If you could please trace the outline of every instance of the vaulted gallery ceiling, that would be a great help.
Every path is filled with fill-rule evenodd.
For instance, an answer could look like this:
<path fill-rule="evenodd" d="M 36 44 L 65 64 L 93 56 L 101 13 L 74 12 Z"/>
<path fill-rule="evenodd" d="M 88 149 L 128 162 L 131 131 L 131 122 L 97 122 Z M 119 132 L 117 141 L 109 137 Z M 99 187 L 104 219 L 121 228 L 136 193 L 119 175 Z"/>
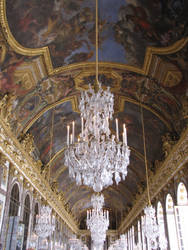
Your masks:
<path fill-rule="evenodd" d="M 35 147 L 35 158 L 42 161 L 42 170 L 44 174 L 50 168 L 51 181 L 55 189 L 64 194 L 66 206 L 78 221 L 81 228 L 84 228 L 84 222 L 86 215 L 86 209 L 91 207 L 90 199 L 93 192 L 90 188 L 83 186 L 78 187 L 69 177 L 68 170 L 64 165 L 64 150 L 66 146 L 66 128 L 74 119 L 76 123 L 76 134 L 80 133 L 80 120 L 78 107 L 80 91 L 88 88 L 88 83 L 93 84 L 95 79 L 95 0 L 32 0 L 28 1 L 20 0 L 1 0 L 1 73 L 0 88 L 1 98 L 5 93 L 10 93 L 16 96 L 11 119 L 11 125 L 14 133 L 19 139 L 27 132 L 33 135 Z M 144 117 L 146 134 L 147 158 L 151 174 L 155 174 L 159 162 L 165 158 L 165 142 L 169 140 L 176 141 L 184 127 L 184 113 L 186 100 L 188 93 L 188 40 L 187 36 L 188 32 L 188 2 L 183 0 L 151 0 L 99 0 L 99 78 L 103 87 L 110 86 L 111 90 L 115 96 L 115 111 L 114 118 L 119 118 L 120 124 L 127 123 L 128 143 L 131 150 L 131 158 L 127 178 L 118 185 L 114 185 L 104 190 L 105 202 L 105 207 L 110 210 L 111 218 L 111 228 L 116 228 L 134 205 L 135 199 L 146 187 L 143 148 L 143 142 L 141 122 L 140 103 L 144 109 Z M 112 131 L 116 130 L 113 120 L 111 126 Z M 54 116 L 54 122 L 52 125 L 52 112 Z M 51 142 L 51 132 L 53 132 L 53 137 Z"/>

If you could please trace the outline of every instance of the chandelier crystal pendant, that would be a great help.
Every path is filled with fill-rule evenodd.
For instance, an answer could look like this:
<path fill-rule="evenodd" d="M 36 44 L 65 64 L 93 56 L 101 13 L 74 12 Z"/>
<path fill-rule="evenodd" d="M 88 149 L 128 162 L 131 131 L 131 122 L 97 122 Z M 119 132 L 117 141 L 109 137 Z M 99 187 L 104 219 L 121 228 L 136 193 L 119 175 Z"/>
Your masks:
<path fill-rule="evenodd" d="M 52 213 L 52 208 L 51 208 L 48 206 L 42 206 L 40 211 L 40 215 L 38 215 L 36 216 L 36 220 L 35 231 L 38 236 L 42 238 L 46 238 L 52 234 L 55 229 L 55 217 L 51 215 Z"/>
<path fill-rule="evenodd" d="M 97 249 L 101 249 L 103 245 L 106 238 L 106 232 L 109 226 L 109 211 L 106 211 L 102 209 L 104 203 L 104 199 L 103 195 L 93 195 L 91 199 L 92 205 L 93 205 L 93 209 L 87 211 L 87 227 L 91 232 L 91 237 L 93 242 L 93 246 Z"/>

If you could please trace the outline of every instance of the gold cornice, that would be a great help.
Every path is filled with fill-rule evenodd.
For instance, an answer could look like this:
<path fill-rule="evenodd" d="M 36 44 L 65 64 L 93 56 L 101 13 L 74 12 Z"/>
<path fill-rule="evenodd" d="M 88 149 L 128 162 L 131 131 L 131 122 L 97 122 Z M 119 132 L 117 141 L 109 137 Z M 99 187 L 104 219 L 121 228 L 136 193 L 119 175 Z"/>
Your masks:
<path fill-rule="evenodd" d="M 65 102 L 66 102 L 70 101 L 72 105 L 72 108 L 74 112 L 78 112 L 78 110 L 77 97 L 75 96 L 70 96 L 72 97 L 67 97 L 60 100 L 52 104 L 51 104 L 44 108 L 30 121 L 29 122 L 23 130 L 24 135 L 34 123 L 46 112 Z"/>
<path fill-rule="evenodd" d="M 165 186 L 184 166 L 188 161 L 188 128 L 187 128 L 182 135 L 179 141 L 175 144 L 170 153 L 163 163 L 154 176 L 149 178 L 150 186 L 150 193 L 152 200 Z M 148 202 L 147 194 L 147 190 L 145 190 L 137 199 L 133 207 L 125 219 L 121 224 L 119 228 L 119 233 L 124 233 L 128 228 L 140 214 L 141 213 Z"/>
<path fill-rule="evenodd" d="M 0 0 L 0 10 L 1 8 L 0 16 L 0 20 L 3 32 L 6 39 L 8 43 L 15 52 L 26 56 L 42 56 L 44 59 L 48 74 L 51 75 L 64 72 L 66 71 L 75 70 L 79 68 L 83 68 L 85 69 L 89 67 L 95 67 L 95 62 L 89 62 L 77 63 L 66 66 L 59 67 L 54 69 L 53 67 L 49 49 L 46 45 L 46 47 L 33 49 L 24 47 L 16 41 L 11 32 L 9 27 L 7 18 L 6 13 L 6 0 Z M 168 47 L 162 48 L 151 47 L 147 47 L 143 66 L 141 70 L 140 68 L 133 66 L 124 64 L 108 62 L 103 62 L 99 64 L 99 67 L 116 68 L 135 72 L 140 74 L 147 75 L 153 55 L 156 54 L 161 54 L 161 55 L 174 53 L 183 48 L 188 41 L 188 37 L 180 40 Z"/>
<path fill-rule="evenodd" d="M 119 103 L 120 101 L 119 105 L 120 111 L 123 111 L 124 109 L 124 102 L 129 102 L 139 106 L 141 105 L 143 108 L 151 112 L 152 113 L 163 122 L 170 131 L 172 130 L 172 127 L 170 123 L 164 118 L 160 115 L 153 109 L 146 105 L 137 101 L 137 100 L 132 99 L 128 97 L 120 96 L 119 99 L 120 99 Z"/>
<path fill-rule="evenodd" d="M 10 130 L 6 125 L 1 116 L 0 123 L 0 150 L 9 160 L 15 167 L 33 187 L 33 188 L 37 190 L 40 194 L 49 204 L 53 209 L 62 219 L 73 232 L 77 233 L 78 229 L 74 221 L 70 215 L 66 211 L 63 205 L 63 203 L 58 200 L 58 197 L 51 189 L 48 182 L 42 177 L 36 163 L 25 151 Z"/>

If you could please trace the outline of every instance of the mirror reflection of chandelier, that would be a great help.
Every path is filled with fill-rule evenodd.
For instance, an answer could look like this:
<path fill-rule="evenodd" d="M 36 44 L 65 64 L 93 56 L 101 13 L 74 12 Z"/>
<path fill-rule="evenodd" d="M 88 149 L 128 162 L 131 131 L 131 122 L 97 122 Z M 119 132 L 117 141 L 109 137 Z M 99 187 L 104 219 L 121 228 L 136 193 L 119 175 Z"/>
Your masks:
<path fill-rule="evenodd" d="M 38 236 L 42 238 L 46 238 L 52 234 L 55 229 L 55 218 L 56 217 L 52 216 L 52 208 L 48 207 L 50 206 L 42 206 L 40 212 L 40 213 L 41 214 L 36 216 L 36 220 L 35 231 Z"/>
<path fill-rule="evenodd" d="M 104 203 L 104 199 L 103 195 L 93 195 L 91 199 L 91 202 L 93 206 L 93 209 L 87 211 L 87 227 L 91 232 L 91 236 L 93 243 L 93 248 L 98 250 L 102 249 L 104 242 L 106 238 L 106 232 L 109 226 L 109 211 L 103 210 L 102 208 Z"/>

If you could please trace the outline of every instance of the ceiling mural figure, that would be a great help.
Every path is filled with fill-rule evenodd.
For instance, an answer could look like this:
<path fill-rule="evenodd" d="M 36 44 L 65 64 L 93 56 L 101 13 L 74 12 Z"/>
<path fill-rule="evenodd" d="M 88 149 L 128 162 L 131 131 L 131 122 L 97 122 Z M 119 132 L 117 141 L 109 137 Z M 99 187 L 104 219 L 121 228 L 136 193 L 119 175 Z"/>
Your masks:
<path fill-rule="evenodd" d="M 118 1 L 112 0 L 99 1 L 99 60 L 130 64 L 137 67 L 142 67 L 147 46 L 160 47 L 165 47 L 170 45 L 184 37 L 188 34 L 188 16 L 187 18 L 188 5 L 187 1 L 181 0 L 153 0 L 155 1 L 143 0 L 139 1 L 135 0 L 122 0 Z M 94 33 L 95 25 L 95 2 L 91 0 L 68 1 L 66 0 L 47 0 L 39 1 L 35 0 L 27 1 L 21 0 L 17 1 L 7 0 L 7 17 L 11 32 L 17 41 L 23 46 L 27 48 L 40 48 L 45 46 L 49 47 L 54 68 L 61 66 L 81 62 L 95 60 L 95 37 Z"/>

